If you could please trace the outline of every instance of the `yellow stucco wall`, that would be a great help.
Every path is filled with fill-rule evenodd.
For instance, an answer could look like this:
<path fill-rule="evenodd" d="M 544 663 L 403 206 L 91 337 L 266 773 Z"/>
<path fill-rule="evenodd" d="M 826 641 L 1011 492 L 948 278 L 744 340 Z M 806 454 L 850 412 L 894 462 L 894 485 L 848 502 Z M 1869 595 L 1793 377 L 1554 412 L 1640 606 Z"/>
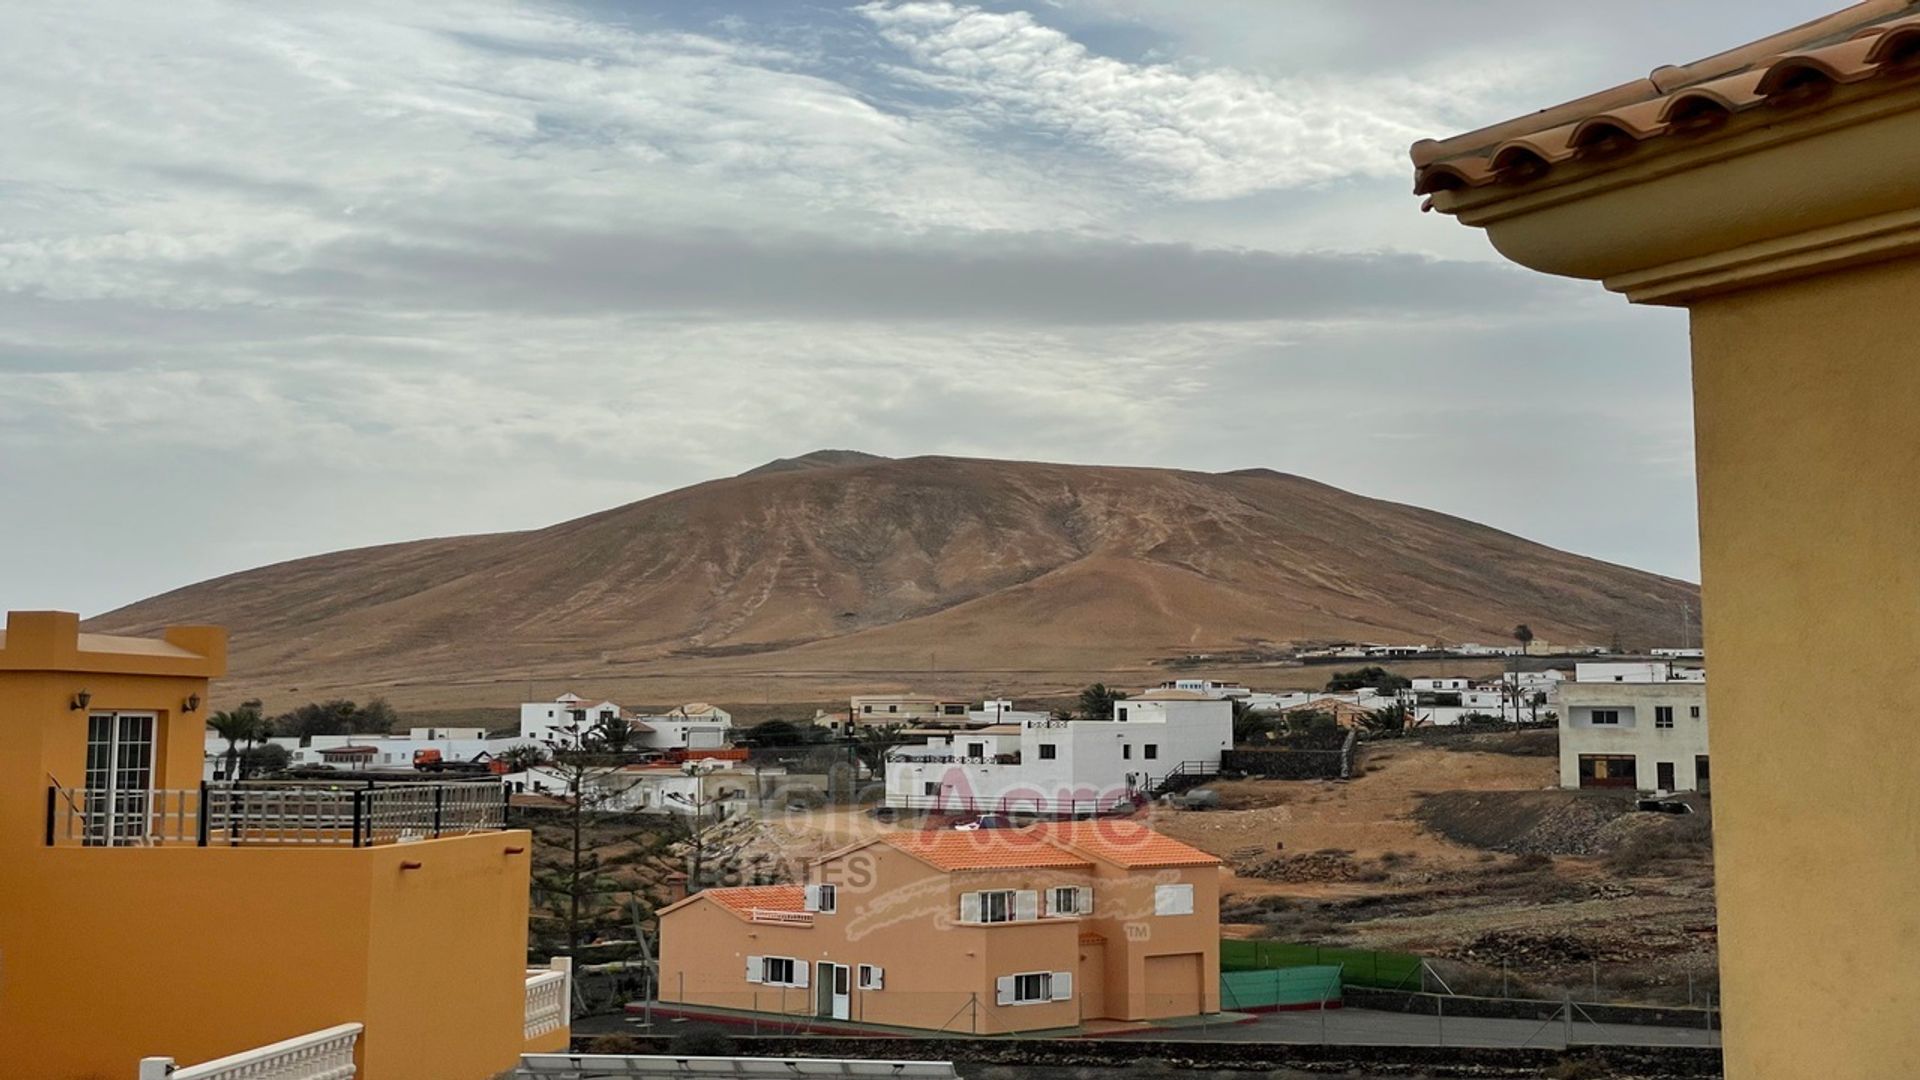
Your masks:
<path fill-rule="evenodd" d="M 215 631 L 170 632 L 172 645 L 122 642 L 96 655 L 73 649 L 78 620 L 64 613 L 12 613 L 0 660 L 0 862 L 0 1046 L 6 1047 L 5 1075 L 50 1080 L 132 1076 L 143 1056 L 167 1056 L 187 1065 L 354 1020 L 367 1026 L 358 1052 L 364 1080 L 487 1080 L 511 1068 L 523 1049 L 529 836 L 519 830 L 369 848 L 46 847 L 44 837 L 49 776 L 67 788 L 82 785 L 87 711 L 68 708 L 76 691 L 91 694 L 90 711 L 123 710 L 158 714 L 155 787 L 191 790 L 200 783 L 209 674 L 219 673 L 225 648 Z M 541 1039 L 536 1048 L 564 1047 L 565 1031 Z M 202 702 L 187 713 L 184 699 L 196 693 Z M 178 655 L 186 644 L 203 651 L 200 657 Z"/>
<path fill-rule="evenodd" d="M 1914 744 L 1914 709 L 1904 696 L 1920 658 L 1920 354 L 1909 315 L 1920 294 L 1920 264 L 1908 259 L 1699 302 L 1693 308 L 1695 400 L 1710 705 L 1713 717 L 1716 866 L 1729 1078 L 1878 1078 L 1913 1075 L 1920 1066 L 1920 995 L 1907 963 L 1920 945 L 1920 755 Z"/>

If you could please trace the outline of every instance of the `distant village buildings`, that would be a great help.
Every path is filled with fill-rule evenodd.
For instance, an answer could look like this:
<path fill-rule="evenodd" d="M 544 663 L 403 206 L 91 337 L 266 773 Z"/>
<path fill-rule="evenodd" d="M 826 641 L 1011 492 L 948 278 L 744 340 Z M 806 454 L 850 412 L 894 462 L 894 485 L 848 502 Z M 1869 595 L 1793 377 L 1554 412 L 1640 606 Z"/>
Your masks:
<path fill-rule="evenodd" d="M 1020 714 L 1020 719 L 957 731 L 927 731 L 924 743 L 891 749 L 886 758 L 886 805 L 899 809 L 1030 813 L 1044 816 L 1098 812 L 1152 793 L 1172 774 L 1209 775 L 1218 771 L 1221 752 L 1232 747 L 1232 707 L 1229 700 L 1196 690 L 1158 689 L 1115 702 L 1110 717 L 1087 719 L 1060 719 L 1037 713 Z"/>

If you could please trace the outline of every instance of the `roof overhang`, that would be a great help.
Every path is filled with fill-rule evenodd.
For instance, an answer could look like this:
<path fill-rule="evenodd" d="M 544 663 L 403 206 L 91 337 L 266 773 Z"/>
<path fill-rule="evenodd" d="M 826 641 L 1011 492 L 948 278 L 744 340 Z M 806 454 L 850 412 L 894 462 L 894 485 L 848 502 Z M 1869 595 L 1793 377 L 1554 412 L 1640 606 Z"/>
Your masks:
<path fill-rule="evenodd" d="M 1894 19 L 1908 4 L 1876 0 L 1800 29 L 1817 36 L 1799 51 L 1734 50 L 1739 65 L 1660 70 L 1644 81 L 1440 143 L 1415 146 L 1416 182 L 1434 209 L 1486 230 L 1493 245 L 1509 259 L 1543 272 L 1595 280 L 1637 302 L 1671 304 L 1920 250 L 1920 15 Z"/>

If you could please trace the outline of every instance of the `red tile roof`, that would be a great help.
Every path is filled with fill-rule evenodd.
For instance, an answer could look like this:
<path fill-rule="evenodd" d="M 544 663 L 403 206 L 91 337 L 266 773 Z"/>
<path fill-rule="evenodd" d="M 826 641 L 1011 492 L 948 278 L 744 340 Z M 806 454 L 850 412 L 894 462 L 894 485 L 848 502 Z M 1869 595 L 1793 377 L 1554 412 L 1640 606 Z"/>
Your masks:
<path fill-rule="evenodd" d="M 926 829 L 882 834 L 880 841 L 923 860 L 943 871 L 960 872 L 977 870 L 1043 868 L 1091 868 L 1087 859 L 1045 841 L 1029 830 L 983 829 L 970 831 Z"/>
<path fill-rule="evenodd" d="M 1125 868 L 1141 869 L 1220 865 L 1222 859 L 1133 822 L 1116 819 L 1097 819 L 1086 821 L 1056 822 L 1037 824 L 1024 831 Z"/>
<path fill-rule="evenodd" d="M 1567 161 L 1608 163 L 1674 136 L 1700 137 L 1719 130 L 1732 118 L 1767 109 L 1767 117 L 1821 100 L 1834 87 L 1875 81 L 1891 88 L 1920 72 L 1920 0 L 1869 0 L 1779 34 L 1682 67 L 1661 67 L 1642 79 L 1526 116 L 1440 141 L 1426 139 L 1412 146 L 1416 194 L 1536 181 Z"/>
<path fill-rule="evenodd" d="M 804 911 L 804 887 L 799 885 L 774 885 L 719 888 L 706 889 L 696 895 L 713 901 L 745 919 L 755 910 L 794 912 Z"/>

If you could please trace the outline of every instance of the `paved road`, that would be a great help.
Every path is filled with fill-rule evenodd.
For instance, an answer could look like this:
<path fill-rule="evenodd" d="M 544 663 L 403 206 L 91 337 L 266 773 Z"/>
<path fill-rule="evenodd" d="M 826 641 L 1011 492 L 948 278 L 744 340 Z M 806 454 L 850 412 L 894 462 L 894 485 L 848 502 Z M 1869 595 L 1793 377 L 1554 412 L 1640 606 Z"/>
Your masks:
<path fill-rule="evenodd" d="M 1328 1043 L 1337 1045 L 1523 1047 L 1565 1048 L 1567 1029 L 1561 1020 L 1550 1021 L 1427 1016 L 1347 1007 L 1325 1012 L 1293 1011 L 1265 1014 L 1251 1022 L 1214 1026 L 1182 1026 L 1178 1028 L 1116 1034 L 1111 1038 L 1158 1038 L 1253 1042 Z M 1719 1046 L 1719 1033 L 1696 1029 L 1618 1024 L 1598 1024 L 1580 1021 L 1572 1025 L 1571 1040 L 1574 1044 L 1638 1046 Z"/>

